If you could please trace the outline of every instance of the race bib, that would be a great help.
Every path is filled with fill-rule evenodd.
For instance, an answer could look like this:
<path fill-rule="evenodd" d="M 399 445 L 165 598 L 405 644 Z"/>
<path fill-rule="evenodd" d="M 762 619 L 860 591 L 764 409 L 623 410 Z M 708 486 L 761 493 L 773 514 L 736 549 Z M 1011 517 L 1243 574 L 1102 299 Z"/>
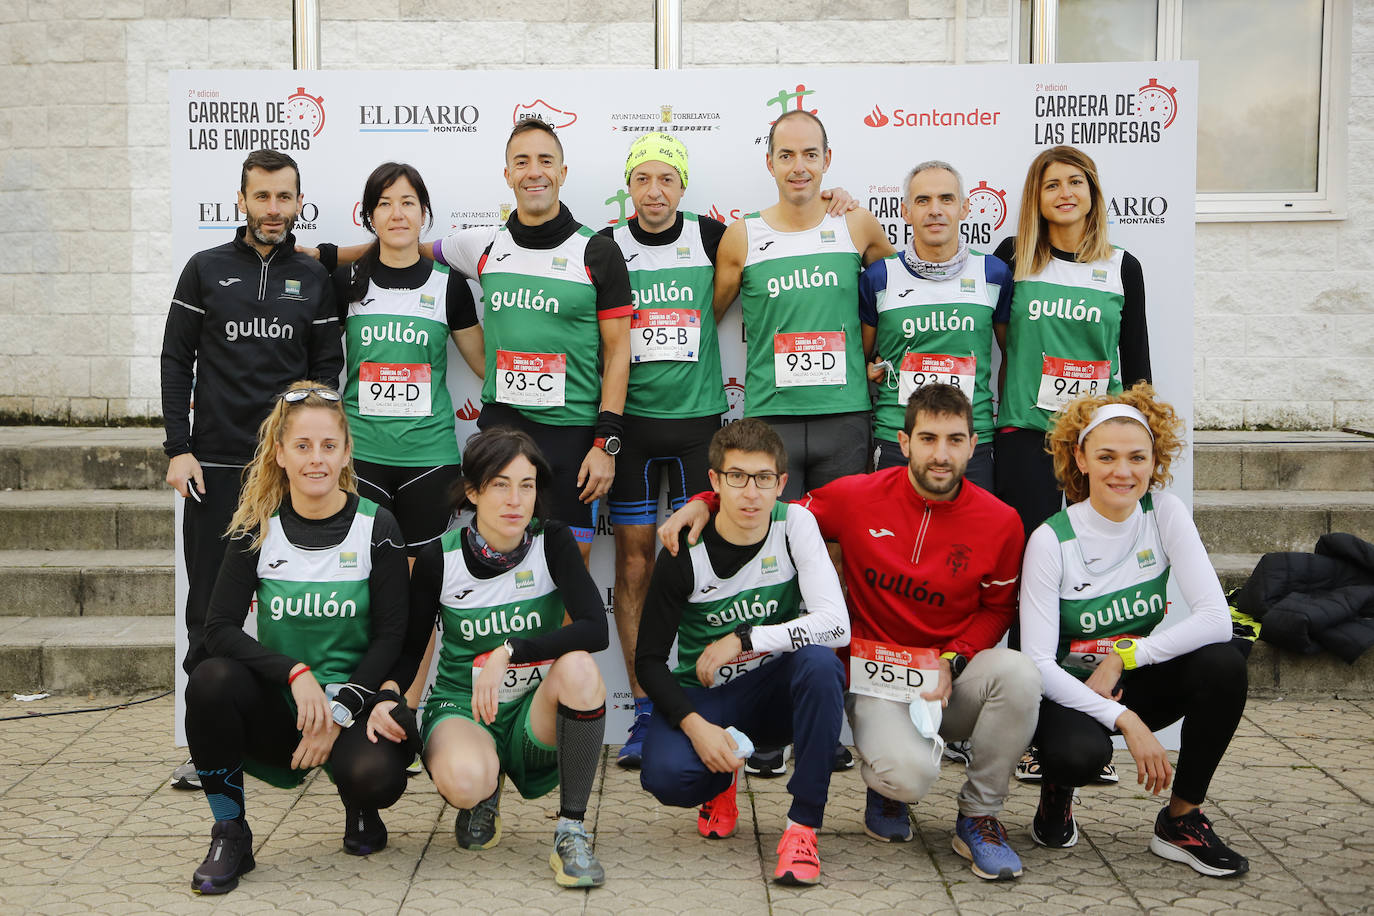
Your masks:
<path fill-rule="evenodd" d="M 958 388 L 972 401 L 974 397 L 974 382 L 976 371 L 976 356 L 958 357 L 950 355 L 908 352 L 904 355 L 899 371 L 899 403 L 905 406 L 913 393 L 920 388 L 930 384 L 941 383 L 952 385 Z"/>
<path fill-rule="evenodd" d="M 498 689 L 498 702 L 503 704 L 522 697 L 539 686 L 547 676 L 552 664 L 552 660 L 508 665 Z M 486 652 L 473 659 L 472 675 L 474 686 L 491 652 Z"/>
<path fill-rule="evenodd" d="M 562 353 L 527 353 L 497 349 L 495 388 L 497 402 L 516 405 L 546 407 L 561 406 L 565 404 L 566 355 Z"/>
<path fill-rule="evenodd" d="M 850 644 L 850 691 L 854 693 L 909 704 L 921 698 L 919 694 L 935 690 L 939 683 L 939 654 L 933 649 L 905 647 L 852 637 Z"/>
<path fill-rule="evenodd" d="M 431 366 L 427 364 L 391 364 L 364 362 L 359 367 L 358 402 L 359 413 L 363 416 L 388 417 L 427 417 L 431 415 Z"/>
<path fill-rule="evenodd" d="M 1042 409 L 1056 412 L 1079 396 L 1106 394 L 1110 380 L 1110 361 L 1086 361 L 1062 359 L 1045 355 L 1043 361 L 1042 374 L 1036 406 Z"/>
<path fill-rule="evenodd" d="M 698 361 L 701 326 L 701 314 L 699 310 L 679 309 L 636 309 L 631 315 L 631 350 L 633 363 L 653 361 Z"/>
<path fill-rule="evenodd" d="M 733 680 L 774 660 L 782 655 L 782 651 L 762 652 L 751 651 L 742 653 L 719 667 L 716 672 L 712 687 L 718 687 Z"/>
<path fill-rule="evenodd" d="M 1109 656 L 1114 654 L 1113 645 L 1117 640 L 1125 638 L 1137 639 L 1141 638 L 1130 634 L 1121 634 L 1107 638 L 1071 640 L 1066 653 L 1058 661 L 1062 668 L 1092 673 Z"/>
<path fill-rule="evenodd" d="M 775 384 L 780 387 L 844 385 L 846 381 L 845 350 L 845 333 L 841 331 L 808 333 L 779 333 L 774 336 L 775 362 Z"/>

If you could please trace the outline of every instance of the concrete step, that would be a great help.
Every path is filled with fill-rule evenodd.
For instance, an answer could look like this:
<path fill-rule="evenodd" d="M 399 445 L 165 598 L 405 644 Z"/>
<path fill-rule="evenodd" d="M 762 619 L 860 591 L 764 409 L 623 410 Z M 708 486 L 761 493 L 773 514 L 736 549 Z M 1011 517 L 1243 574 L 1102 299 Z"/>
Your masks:
<path fill-rule="evenodd" d="M 173 545 L 173 493 L 169 490 L 20 490 L 0 492 L 0 550 L 135 550 L 170 549 Z"/>
<path fill-rule="evenodd" d="M 1273 551 L 1311 551 L 1320 535 L 1331 532 L 1347 532 L 1367 540 L 1374 540 L 1374 491 L 1330 490 L 1326 491 L 1199 490 L 1194 493 L 1194 518 L 1203 542 L 1211 554 L 1260 554 Z"/>
<path fill-rule="evenodd" d="M 25 693 L 106 691 L 111 692 L 169 688 L 173 685 L 174 623 L 169 616 L 131 616 L 78 618 L 38 617 L 0 617 L 0 691 Z"/>
<path fill-rule="evenodd" d="M 1194 487 L 1199 490 L 1374 490 L 1374 438 L 1338 431 L 1303 432 L 1213 431 L 1200 430 L 1194 433 Z"/>
<path fill-rule="evenodd" d="M 171 549 L 88 551 L 64 550 L 0 550 L 0 593 L 7 596 L 7 614 L 39 617 L 119 616 L 170 615 L 174 613 L 174 557 Z"/>
<path fill-rule="evenodd" d="M 167 460 L 162 450 L 163 432 L 162 428 L 109 428 L 7 427 L 0 430 L 0 489 L 49 490 L 88 489 L 155 489 L 165 487 Z"/>
<path fill-rule="evenodd" d="M 1244 584 L 1261 558 L 1262 554 L 1219 554 L 1209 553 L 1209 559 L 1220 580 L 1223 590 L 1227 592 Z"/>
<path fill-rule="evenodd" d="M 1374 696 L 1374 650 L 1367 651 L 1351 665 L 1330 654 L 1303 655 L 1279 649 L 1259 639 L 1254 645 L 1248 664 L 1249 690 L 1252 697 L 1261 698 L 1305 696 L 1364 698 Z"/>

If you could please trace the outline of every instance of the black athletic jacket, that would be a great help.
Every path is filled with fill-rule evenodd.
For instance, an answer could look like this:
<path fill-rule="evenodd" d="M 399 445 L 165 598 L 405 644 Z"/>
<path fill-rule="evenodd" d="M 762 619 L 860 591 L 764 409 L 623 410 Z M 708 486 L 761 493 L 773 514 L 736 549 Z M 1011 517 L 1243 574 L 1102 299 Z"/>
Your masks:
<path fill-rule="evenodd" d="M 272 407 L 273 398 L 293 381 L 306 377 L 336 388 L 343 365 L 343 353 L 333 289 L 326 269 L 312 258 L 295 252 L 296 239 L 291 233 L 264 258 L 244 240 L 246 229 L 240 226 L 233 241 L 195 254 L 187 263 L 178 282 L 166 324 L 161 359 L 161 381 L 166 440 L 163 447 L 169 458 L 192 451 L 200 462 L 246 465 L 254 455 L 258 427 Z M 195 427 L 192 432 L 189 411 L 194 379 Z"/>

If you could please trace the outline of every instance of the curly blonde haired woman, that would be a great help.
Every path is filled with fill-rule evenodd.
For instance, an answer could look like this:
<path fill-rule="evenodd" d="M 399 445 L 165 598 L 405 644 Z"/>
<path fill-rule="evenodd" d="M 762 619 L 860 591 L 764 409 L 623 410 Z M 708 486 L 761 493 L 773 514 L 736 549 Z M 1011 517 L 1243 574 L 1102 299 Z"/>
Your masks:
<path fill-rule="evenodd" d="M 1041 800 L 1031 828 L 1034 841 L 1049 848 L 1074 846 L 1079 834 L 1072 810 L 1073 787 L 1091 783 L 1112 756 L 1111 735 L 1122 734 L 1146 790 L 1156 795 L 1172 786 L 1172 795 L 1156 819 L 1150 850 L 1213 877 L 1244 874 L 1249 863 L 1218 838 L 1199 806 L 1243 712 L 1247 687 L 1245 659 L 1230 643 L 1229 612 L 1220 586 L 1185 503 L 1160 489 L 1170 481 L 1170 464 L 1184 446 L 1181 420 L 1171 406 L 1156 399 L 1149 383 L 1140 383 L 1120 395 L 1080 398 L 1061 411 L 1049 435 L 1055 471 L 1070 504 L 1034 531 L 1026 548 L 1020 597 L 1022 649 L 1041 671 L 1045 691 L 1035 737 L 1042 771 Z M 1168 608 L 1166 590 L 1171 577 L 1192 613 L 1184 621 L 1156 632 Z M 1152 732 L 1183 719 L 1176 780 L 1167 753 Z"/>

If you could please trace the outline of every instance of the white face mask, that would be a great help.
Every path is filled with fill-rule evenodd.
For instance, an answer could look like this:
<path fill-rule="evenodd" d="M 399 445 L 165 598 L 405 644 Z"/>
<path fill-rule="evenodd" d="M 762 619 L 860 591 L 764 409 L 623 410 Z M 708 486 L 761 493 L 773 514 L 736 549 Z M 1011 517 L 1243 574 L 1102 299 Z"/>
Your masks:
<path fill-rule="evenodd" d="M 939 733 L 943 707 L 939 701 L 929 701 L 918 698 L 910 704 L 909 713 L 912 722 L 919 734 L 933 742 L 933 755 L 934 763 L 938 767 L 946 743 Z"/>

